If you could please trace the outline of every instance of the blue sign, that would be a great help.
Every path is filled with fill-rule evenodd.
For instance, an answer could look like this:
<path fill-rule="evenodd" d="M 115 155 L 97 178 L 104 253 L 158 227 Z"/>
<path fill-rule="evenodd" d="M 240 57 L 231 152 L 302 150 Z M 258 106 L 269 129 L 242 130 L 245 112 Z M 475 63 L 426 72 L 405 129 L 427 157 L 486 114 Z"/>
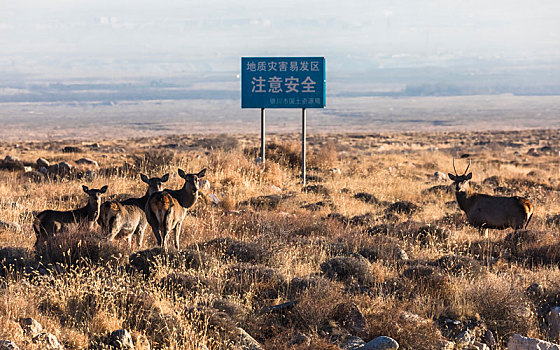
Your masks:
<path fill-rule="evenodd" d="M 243 57 L 241 61 L 241 108 L 324 108 L 326 103 L 326 84 L 325 57 Z"/>

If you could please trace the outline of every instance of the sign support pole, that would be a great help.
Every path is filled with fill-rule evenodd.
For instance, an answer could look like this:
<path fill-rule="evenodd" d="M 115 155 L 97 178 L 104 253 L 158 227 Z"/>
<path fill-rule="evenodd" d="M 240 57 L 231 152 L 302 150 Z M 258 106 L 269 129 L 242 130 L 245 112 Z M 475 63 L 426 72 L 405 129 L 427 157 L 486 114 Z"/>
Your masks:
<path fill-rule="evenodd" d="M 306 108 L 302 108 L 302 183 L 304 187 L 306 184 Z"/>
<path fill-rule="evenodd" d="M 261 108 L 261 156 L 262 164 L 266 163 L 265 162 L 265 142 L 266 144 L 265 136 L 265 108 Z"/>

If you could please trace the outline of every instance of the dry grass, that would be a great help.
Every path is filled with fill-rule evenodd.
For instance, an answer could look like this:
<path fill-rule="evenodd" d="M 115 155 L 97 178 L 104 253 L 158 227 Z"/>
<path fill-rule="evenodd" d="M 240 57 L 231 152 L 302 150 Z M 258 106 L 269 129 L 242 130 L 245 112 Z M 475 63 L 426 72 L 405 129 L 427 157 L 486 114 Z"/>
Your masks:
<path fill-rule="evenodd" d="M 560 301 L 559 264 L 560 168 L 558 130 L 536 130 L 523 132 L 363 135 L 320 135 L 309 138 L 309 186 L 302 190 L 299 174 L 300 149 L 297 135 L 275 135 L 269 145 L 266 165 L 255 164 L 257 140 L 252 136 L 185 136 L 101 141 L 98 148 L 88 146 L 94 141 L 75 144 L 45 143 L 0 144 L 0 154 L 18 156 L 23 166 L 33 166 L 37 158 L 71 162 L 86 156 L 99 162 L 94 179 L 64 177 L 37 182 L 23 175 L 19 166 L 0 169 L 0 220 L 19 224 L 22 230 L 0 227 L 0 339 L 11 339 L 23 349 L 40 349 L 18 326 L 19 317 L 34 317 L 69 349 L 96 348 L 114 329 L 129 328 L 140 350 L 148 342 L 155 349 L 232 349 L 239 345 L 239 326 L 249 333 L 267 349 L 337 349 L 348 335 L 357 335 L 367 341 L 381 335 L 394 337 L 404 349 L 434 349 L 445 338 L 453 341 L 457 331 L 445 328 L 446 320 L 455 320 L 481 340 L 484 329 L 490 329 L 502 347 L 513 333 L 548 338 L 543 315 Z M 170 173 L 167 189 L 183 185 L 175 170 L 198 171 L 206 166 L 212 192 L 223 201 L 218 205 L 198 203 L 183 225 L 181 251 L 168 254 L 154 248 L 154 238 L 148 228 L 143 251 L 129 250 L 123 242 L 107 243 L 97 227 L 92 230 L 77 226 L 51 240 L 41 251 L 34 252 L 35 237 L 31 225 L 34 213 L 46 209 L 68 210 L 86 204 L 81 184 L 96 187 L 109 184 L 108 199 L 143 195 L 146 186 L 138 179 L 140 171 L 154 177 Z M 535 204 L 535 215 L 527 231 L 491 231 L 488 241 L 467 225 L 446 183 L 433 178 L 434 171 L 452 172 L 451 158 L 470 153 L 475 186 L 484 193 L 525 195 Z M 534 282 L 543 286 L 539 295 L 525 291 Z M 81 153 L 62 153 L 65 145 L 79 146 Z M 467 161 L 457 160 L 458 171 Z M 337 166 L 343 174 L 329 171 Z M 283 308 L 270 307 L 288 302 Z"/>

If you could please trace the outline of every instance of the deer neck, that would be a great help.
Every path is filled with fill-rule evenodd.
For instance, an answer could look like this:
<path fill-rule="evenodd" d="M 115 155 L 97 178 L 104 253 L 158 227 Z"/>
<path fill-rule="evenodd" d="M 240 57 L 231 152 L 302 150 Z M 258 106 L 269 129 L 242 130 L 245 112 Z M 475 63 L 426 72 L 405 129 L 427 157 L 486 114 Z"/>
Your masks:
<path fill-rule="evenodd" d="M 475 195 L 468 190 L 466 191 L 457 191 L 455 192 L 458 205 L 464 212 L 468 212 L 474 204 Z"/>
<path fill-rule="evenodd" d="M 101 201 L 88 200 L 88 204 L 86 206 L 88 221 L 97 221 L 99 217 Z"/>
<path fill-rule="evenodd" d="M 87 221 L 96 221 L 99 217 L 100 207 L 101 203 L 98 201 L 88 200 L 88 203 L 84 207 L 71 211 L 77 221 L 82 220 L 87 218 Z"/>
<path fill-rule="evenodd" d="M 191 207 L 195 202 L 198 196 L 198 192 L 197 190 L 193 190 L 190 185 L 185 184 L 183 187 L 178 193 L 177 199 L 182 207 L 187 208 Z"/>

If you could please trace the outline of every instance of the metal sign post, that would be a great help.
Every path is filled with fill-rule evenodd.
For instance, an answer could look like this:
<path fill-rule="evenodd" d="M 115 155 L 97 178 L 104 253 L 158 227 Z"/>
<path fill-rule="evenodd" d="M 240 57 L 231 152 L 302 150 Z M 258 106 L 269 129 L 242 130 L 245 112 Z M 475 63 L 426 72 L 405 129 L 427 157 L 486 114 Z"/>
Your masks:
<path fill-rule="evenodd" d="M 265 108 L 261 108 L 261 158 L 263 165 L 265 162 L 265 136 Z"/>
<path fill-rule="evenodd" d="M 306 108 L 324 108 L 326 104 L 326 74 L 324 57 L 241 57 L 241 108 L 261 108 L 261 157 L 263 164 L 265 160 L 265 108 L 302 108 L 302 184 L 306 185 Z"/>
<path fill-rule="evenodd" d="M 306 184 L 306 109 L 302 107 L 302 176 L 302 183 L 304 187 Z"/>

